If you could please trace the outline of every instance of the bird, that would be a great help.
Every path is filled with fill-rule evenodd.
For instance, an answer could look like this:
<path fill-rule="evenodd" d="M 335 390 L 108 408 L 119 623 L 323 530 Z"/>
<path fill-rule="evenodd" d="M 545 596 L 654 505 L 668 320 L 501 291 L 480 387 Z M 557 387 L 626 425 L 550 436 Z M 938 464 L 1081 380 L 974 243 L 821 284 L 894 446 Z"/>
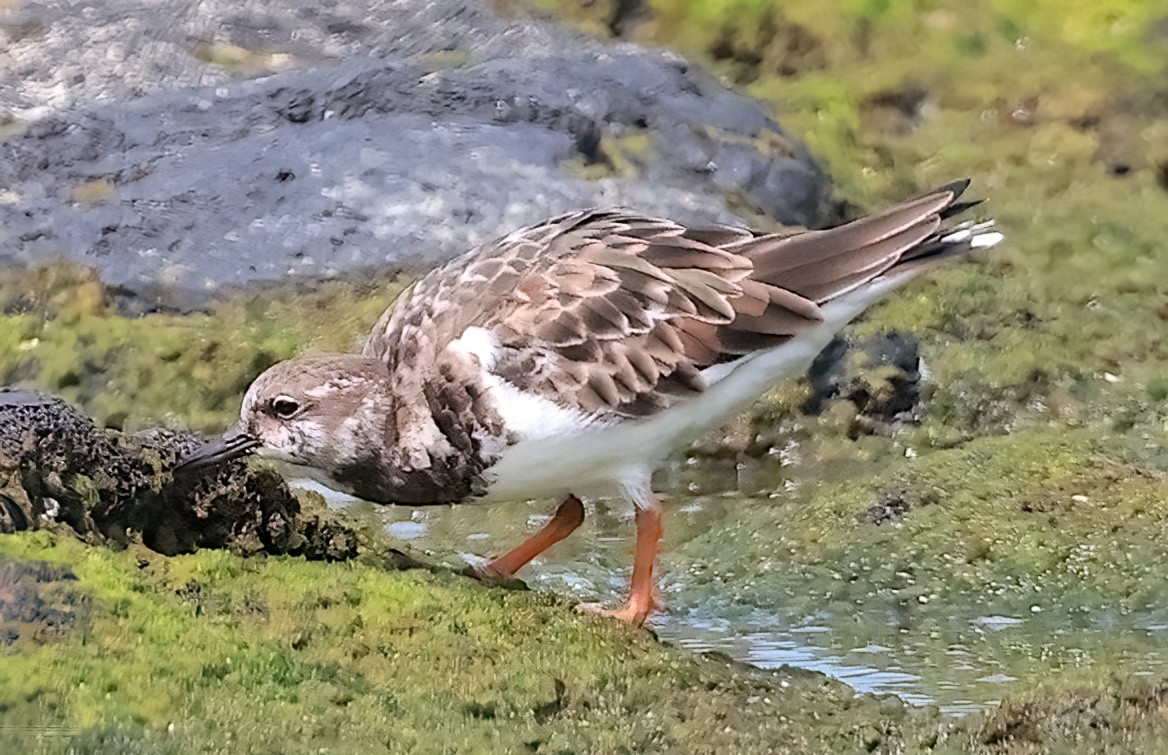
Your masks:
<path fill-rule="evenodd" d="M 842 327 L 893 289 L 942 261 L 1000 242 L 992 221 L 960 222 L 954 218 L 980 202 L 962 200 L 968 178 L 831 229 L 763 233 L 735 226 L 694 226 L 624 210 L 592 209 L 568 213 L 518 230 L 455 258 L 413 282 L 381 316 L 358 354 L 305 356 L 278 363 L 259 375 L 244 394 L 238 425 L 180 461 L 179 469 L 194 470 L 252 454 L 283 462 L 333 490 L 377 503 L 415 506 L 539 499 L 561 501 L 547 524 L 523 542 L 474 570 L 485 581 L 512 580 L 517 571 L 582 525 L 587 498 L 622 498 L 633 506 L 636 533 L 628 598 L 618 608 L 587 607 L 640 627 L 657 607 L 654 574 L 662 530 L 663 502 L 652 486 L 652 473 L 678 451 L 740 413 L 780 378 L 799 375 Z"/>

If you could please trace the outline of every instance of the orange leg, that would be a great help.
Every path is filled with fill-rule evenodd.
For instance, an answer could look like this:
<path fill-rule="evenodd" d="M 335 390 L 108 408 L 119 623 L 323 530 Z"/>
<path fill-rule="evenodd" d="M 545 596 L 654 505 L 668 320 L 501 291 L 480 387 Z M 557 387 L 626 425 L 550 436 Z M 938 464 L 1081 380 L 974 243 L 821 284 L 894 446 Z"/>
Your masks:
<path fill-rule="evenodd" d="M 474 570 L 476 576 L 485 581 L 503 581 L 510 580 L 518 570 L 549 548 L 567 537 L 581 525 L 585 517 L 585 510 L 580 500 L 575 495 L 569 495 L 559 506 L 551 520 L 532 536 L 505 554 Z"/>
<path fill-rule="evenodd" d="M 658 551 L 658 544 L 663 531 L 662 520 L 662 508 L 659 500 L 654 497 L 646 508 L 637 507 L 636 520 L 637 531 L 633 571 L 629 596 L 624 606 L 615 610 L 604 610 L 589 604 L 581 604 L 580 609 L 619 619 L 640 627 L 657 605 L 653 595 L 655 586 L 653 571 Z"/>

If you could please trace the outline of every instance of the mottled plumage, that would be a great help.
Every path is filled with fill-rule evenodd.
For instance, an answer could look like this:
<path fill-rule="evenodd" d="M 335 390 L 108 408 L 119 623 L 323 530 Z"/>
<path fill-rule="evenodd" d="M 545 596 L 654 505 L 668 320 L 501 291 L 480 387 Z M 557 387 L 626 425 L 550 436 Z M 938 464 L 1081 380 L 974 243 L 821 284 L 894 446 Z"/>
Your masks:
<path fill-rule="evenodd" d="M 701 369 L 785 342 L 823 319 L 820 306 L 895 266 L 937 251 L 923 242 L 936 239 L 943 212 L 965 186 L 957 184 L 879 215 L 828 231 L 762 235 L 738 228 L 690 229 L 672 221 L 612 211 L 585 211 L 558 217 L 517 232 L 453 260 L 416 283 L 382 317 L 365 343 L 364 354 L 400 366 L 436 358 L 470 326 L 492 333 L 500 349 L 492 372 L 521 390 L 536 392 L 599 419 L 645 416 L 662 410 L 673 396 L 701 392 L 706 386 Z"/>
<path fill-rule="evenodd" d="M 564 496 L 566 501 L 548 529 L 494 563 L 488 572 L 506 576 L 580 523 L 579 493 L 624 495 L 638 506 L 638 556 L 633 599 L 621 615 L 639 623 L 651 607 L 644 544 L 659 531 L 659 508 L 648 482 L 652 471 L 672 449 L 722 422 L 779 376 L 800 371 L 839 328 L 890 289 L 934 261 L 1000 240 L 987 226 L 953 225 L 949 218 L 975 204 L 957 202 L 967 183 L 962 181 L 875 215 L 829 230 L 764 235 L 735 227 L 689 228 L 673 221 L 617 211 L 590 210 L 561 216 L 521 230 L 455 259 L 419 280 L 378 320 L 360 355 L 316 357 L 279 364 L 257 380 L 245 399 L 240 425 L 231 436 L 230 454 L 253 450 L 313 469 L 319 480 L 373 501 L 420 504 L 509 497 Z M 201 459 L 220 458 L 210 450 Z"/>

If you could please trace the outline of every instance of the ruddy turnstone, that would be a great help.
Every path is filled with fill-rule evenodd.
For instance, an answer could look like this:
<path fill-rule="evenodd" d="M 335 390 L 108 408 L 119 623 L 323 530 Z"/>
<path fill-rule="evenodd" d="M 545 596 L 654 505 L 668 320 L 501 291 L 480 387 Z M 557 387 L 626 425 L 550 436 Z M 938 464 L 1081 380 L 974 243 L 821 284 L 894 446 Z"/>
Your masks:
<path fill-rule="evenodd" d="M 251 453 L 297 465 L 331 488 L 378 503 L 416 505 L 557 497 L 563 501 L 549 522 L 529 539 L 477 571 L 485 578 L 505 579 L 581 525 L 585 512 L 579 496 L 620 496 L 635 506 L 636 544 L 629 598 L 613 615 L 639 626 L 655 607 L 653 570 L 662 529 L 662 506 L 651 486 L 651 473 L 675 450 L 726 421 L 783 376 L 800 373 L 840 328 L 887 292 L 943 259 L 1000 241 L 990 224 L 956 224 L 950 219 L 976 203 L 959 201 L 969 181 L 961 181 L 884 211 L 828 230 L 766 235 L 735 227 L 691 228 L 673 221 L 617 211 L 589 210 L 567 214 L 521 230 L 462 255 L 418 280 L 381 316 L 359 355 L 310 356 L 277 364 L 258 377 L 243 397 L 240 423 L 219 442 L 196 452 L 182 463 L 188 469 Z"/>

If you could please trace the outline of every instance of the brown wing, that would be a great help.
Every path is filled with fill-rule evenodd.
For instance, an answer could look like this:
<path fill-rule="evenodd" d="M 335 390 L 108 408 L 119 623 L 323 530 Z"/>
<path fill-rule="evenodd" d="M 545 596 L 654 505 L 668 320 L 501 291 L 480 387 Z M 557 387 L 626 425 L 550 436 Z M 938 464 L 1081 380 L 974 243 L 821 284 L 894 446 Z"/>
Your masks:
<path fill-rule="evenodd" d="M 761 236 L 740 228 L 690 229 L 671 221 L 616 212 L 589 211 L 566 215 L 517 232 L 455 260 L 418 281 L 378 323 L 365 346 L 365 353 L 394 363 L 419 365 L 434 359 L 471 326 L 491 333 L 498 345 L 491 371 L 516 387 L 592 415 L 641 416 L 660 410 L 670 395 L 703 391 L 702 368 L 763 348 L 777 345 L 822 319 L 818 305 L 867 282 L 936 241 L 944 212 L 965 186 L 955 185 L 874 216 L 832 230 Z"/>

